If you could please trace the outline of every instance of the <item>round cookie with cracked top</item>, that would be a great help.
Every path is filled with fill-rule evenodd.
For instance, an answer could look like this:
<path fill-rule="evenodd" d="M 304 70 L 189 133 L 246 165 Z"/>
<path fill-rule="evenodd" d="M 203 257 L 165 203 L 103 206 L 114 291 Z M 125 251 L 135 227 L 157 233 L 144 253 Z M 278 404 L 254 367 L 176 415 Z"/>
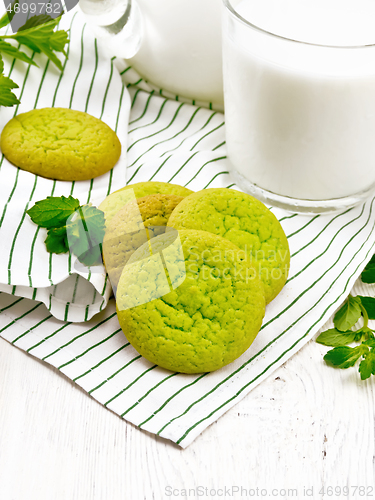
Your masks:
<path fill-rule="evenodd" d="M 167 233 L 153 239 L 152 252 L 147 244 L 134 253 L 128 264 L 124 269 L 119 282 L 116 299 L 117 313 L 121 328 L 129 341 L 139 353 L 151 362 L 170 370 L 185 373 L 197 373 L 214 371 L 235 360 L 247 350 L 259 331 L 265 311 L 264 289 L 256 271 L 250 264 L 239 257 L 239 248 L 228 240 L 205 231 L 182 230 L 177 232 L 172 230 L 172 234 Z M 166 271 L 162 272 L 163 268 L 161 253 Z"/>
<path fill-rule="evenodd" d="M 86 113 L 64 108 L 42 108 L 17 115 L 6 124 L 1 135 L 0 146 L 5 157 L 16 166 L 22 169 L 41 176 L 53 179 L 68 181 L 75 181 L 91 179 L 101 175 L 113 168 L 119 159 L 121 152 L 121 144 L 115 132 L 104 122 Z"/>
<path fill-rule="evenodd" d="M 130 201 L 153 194 L 165 194 L 185 197 L 194 192 L 189 189 L 179 185 L 162 182 L 152 181 L 148 181 L 128 185 L 108 195 L 99 206 L 99 209 L 103 211 L 105 215 L 106 223 L 108 224 L 116 213 L 125 205 Z"/>
<path fill-rule="evenodd" d="M 155 194 L 143 197 L 128 203 L 120 210 L 116 213 L 107 226 L 103 242 L 103 260 L 111 282 L 112 286 L 116 287 L 123 268 L 126 264 L 133 253 L 138 248 L 149 239 L 158 235 L 164 233 L 168 220 L 172 212 L 175 208 L 184 198 L 180 196 L 159 194 Z"/>
<path fill-rule="evenodd" d="M 203 190 L 192 194 L 185 198 L 174 211 L 169 220 L 168 225 L 178 230 L 183 229 L 196 229 L 208 231 L 228 239 L 242 250 L 243 254 L 258 271 L 265 288 L 266 302 L 268 303 L 276 297 L 283 287 L 287 279 L 290 262 L 290 255 L 288 241 L 280 223 L 272 212 L 260 201 L 245 193 L 225 188 Z"/>

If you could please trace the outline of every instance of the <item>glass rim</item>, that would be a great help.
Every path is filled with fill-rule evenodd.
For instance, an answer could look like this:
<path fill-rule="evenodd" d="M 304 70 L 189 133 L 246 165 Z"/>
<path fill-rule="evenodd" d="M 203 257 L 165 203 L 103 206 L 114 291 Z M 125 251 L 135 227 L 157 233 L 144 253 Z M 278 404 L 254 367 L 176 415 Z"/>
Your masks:
<path fill-rule="evenodd" d="M 371 44 L 359 45 L 331 45 L 308 42 L 297 40 L 273 33 L 262 28 L 250 22 L 243 17 L 236 11 L 232 5 L 232 0 L 222 0 L 223 4 L 234 17 L 243 24 L 248 27 L 264 34 L 270 36 L 274 38 L 283 40 L 294 43 L 315 47 L 319 47 L 337 49 L 363 49 L 368 48 L 375 47 L 375 43 Z"/>

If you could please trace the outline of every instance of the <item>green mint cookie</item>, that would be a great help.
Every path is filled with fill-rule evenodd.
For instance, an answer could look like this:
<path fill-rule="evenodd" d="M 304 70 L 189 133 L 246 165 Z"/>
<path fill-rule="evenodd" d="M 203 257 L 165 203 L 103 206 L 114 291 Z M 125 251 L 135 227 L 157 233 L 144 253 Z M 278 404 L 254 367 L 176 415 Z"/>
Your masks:
<path fill-rule="evenodd" d="M 16 166 L 22 169 L 47 178 L 69 181 L 87 180 L 101 175 L 113 168 L 119 159 L 121 152 L 121 144 L 115 132 L 104 122 L 86 113 L 64 108 L 42 108 L 17 115 L 6 124 L 1 135 L 1 149 L 5 157 Z"/>
<path fill-rule="evenodd" d="M 205 231 L 185 230 L 178 231 L 170 230 L 165 234 L 152 239 L 134 253 L 123 271 L 118 285 L 116 299 L 118 319 L 128 340 L 140 354 L 153 363 L 170 370 L 185 373 L 198 373 L 216 370 L 235 360 L 247 350 L 255 338 L 260 328 L 265 310 L 264 288 L 255 269 L 238 257 L 240 250 L 230 241 Z"/>
<path fill-rule="evenodd" d="M 192 193 L 193 191 L 178 185 L 161 182 L 147 181 L 149 182 L 142 182 L 128 185 L 123 188 L 112 193 L 103 200 L 99 207 L 105 214 L 106 222 L 108 224 L 116 213 L 126 204 L 130 201 L 153 194 L 167 194 L 185 197 Z"/>
<path fill-rule="evenodd" d="M 247 258 L 258 271 L 265 288 L 266 302 L 269 303 L 282 289 L 287 279 L 290 262 L 290 254 L 287 238 L 278 220 L 264 204 L 250 195 L 230 189 L 224 188 L 220 189 L 208 189 L 191 194 L 183 200 L 173 212 L 167 225 L 178 230 L 183 229 L 195 229 L 207 231 L 226 238 L 243 250 L 243 258 Z"/>

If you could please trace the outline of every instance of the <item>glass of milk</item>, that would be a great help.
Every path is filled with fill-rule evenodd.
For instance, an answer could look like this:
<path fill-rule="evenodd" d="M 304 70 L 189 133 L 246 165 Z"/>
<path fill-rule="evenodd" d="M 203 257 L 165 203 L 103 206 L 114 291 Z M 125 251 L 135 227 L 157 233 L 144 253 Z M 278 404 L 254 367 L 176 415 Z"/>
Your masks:
<path fill-rule="evenodd" d="M 223 43 L 224 95 L 228 156 L 231 163 L 233 176 L 240 187 L 265 202 L 301 213 L 321 213 L 338 211 L 355 205 L 366 199 L 375 189 L 375 1 L 366 0 L 223 0 Z"/>

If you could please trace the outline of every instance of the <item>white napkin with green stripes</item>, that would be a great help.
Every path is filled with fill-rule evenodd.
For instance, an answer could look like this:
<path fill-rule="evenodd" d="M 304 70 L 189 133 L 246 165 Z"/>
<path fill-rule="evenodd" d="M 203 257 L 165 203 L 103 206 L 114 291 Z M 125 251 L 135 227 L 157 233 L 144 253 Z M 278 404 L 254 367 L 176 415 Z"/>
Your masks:
<path fill-rule="evenodd" d="M 68 297 L 58 295 L 59 287 L 49 286 L 51 304 L 44 305 L 38 288 L 30 298 L 22 298 L 19 286 L 11 293 L 0 293 L 0 335 L 18 347 L 56 367 L 109 409 L 143 429 L 169 439 L 186 448 L 200 433 L 305 344 L 329 318 L 346 297 L 362 269 L 374 252 L 375 198 L 363 205 L 336 215 L 311 217 L 292 214 L 279 209 L 272 209 L 281 222 L 289 240 L 292 256 L 289 280 L 280 295 L 268 306 L 262 329 L 252 346 L 237 361 L 211 374 L 189 375 L 173 373 L 153 365 L 141 357 L 129 344 L 119 328 L 113 298 L 101 312 L 85 323 L 56 320 L 54 307 L 47 309 L 56 299 L 71 321 L 74 307 L 86 309 L 73 300 L 83 286 L 91 286 L 98 277 L 90 277 L 89 285 L 72 275 Z M 155 92 L 149 93 L 133 85 L 129 79 L 128 85 L 131 101 L 128 142 L 127 171 L 128 183 L 149 180 L 170 181 L 197 190 L 207 187 L 235 187 L 228 173 L 224 133 L 224 118 L 221 113 L 166 98 Z M 17 207 L 10 199 L 6 212 L 12 219 L 1 241 L 22 238 L 25 229 L 24 210 L 36 182 L 33 176 L 21 184 L 25 194 L 23 203 Z M 118 83 L 107 94 L 107 102 L 122 102 L 122 107 L 108 107 L 108 124 L 118 123 L 118 134 L 125 145 L 124 117 L 126 108 L 126 93 Z M 36 242 L 34 249 L 35 268 L 47 269 L 51 280 L 55 280 L 57 261 L 50 262 Z M 73 97 L 74 106 L 85 103 L 90 86 L 80 87 L 94 75 L 87 70 L 76 80 L 75 92 L 81 96 L 80 102 Z M 103 60 L 103 78 L 97 88 L 96 109 L 101 109 L 112 66 L 109 60 L 106 72 Z M 69 60 L 81 60 L 81 45 L 72 45 L 80 38 L 78 16 L 72 26 L 72 42 Z M 89 196 L 93 201 L 97 181 L 91 187 L 89 183 L 74 186 L 73 192 L 86 201 Z M 8 200 L 15 183 L 15 170 L 4 188 L 0 182 L 1 201 Z M 2 280 L 6 285 L 11 248 L 2 251 Z M 14 250 L 10 268 L 12 281 L 18 274 L 18 267 L 24 269 L 19 255 Z M 84 35 L 84 60 L 95 56 L 95 44 L 86 45 L 86 29 Z M 51 105 L 51 92 L 45 91 L 50 100 L 44 101 L 44 92 L 40 93 L 37 105 Z M 114 170 L 111 186 L 109 179 L 102 193 L 121 181 Z M 43 181 L 38 179 L 32 199 L 40 197 Z M 28 271 L 30 248 L 23 245 L 23 256 Z M 43 68 L 30 81 L 30 93 L 34 81 L 40 84 Z M 67 66 L 64 76 L 74 82 L 78 73 L 70 74 Z M 30 291 L 38 286 L 37 276 L 33 276 Z M 55 193 L 67 193 L 56 183 Z M 113 69 L 112 82 L 118 82 Z M 99 286 L 96 293 L 103 300 Z M 71 93 L 72 86 L 66 85 Z"/>
<path fill-rule="evenodd" d="M 70 182 L 54 181 L 37 176 L 14 167 L 2 156 L 0 160 L 0 218 L 1 234 L 0 257 L 0 291 L 41 301 L 45 304 L 54 316 L 62 320 L 85 321 L 101 310 L 107 305 L 111 290 L 104 268 L 100 266 L 90 269 L 79 264 L 75 256 L 48 254 L 45 248 L 46 231 L 34 225 L 24 211 L 37 201 L 52 195 L 57 196 L 71 194 L 83 203 L 99 204 L 110 192 L 125 185 L 126 179 L 126 157 L 127 129 L 130 105 L 129 96 L 115 67 L 115 61 L 103 53 L 94 37 L 84 23 L 83 16 L 77 12 L 62 16 L 60 28 L 70 30 L 70 42 L 68 48 L 68 57 L 64 62 L 64 70 L 62 74 L 43 55 L 35 54 L 34 59 L 40 67 L 28 66 L 19 61 L 4 60 L 7 73 L 18 83 L 21 105 L 11 108 L 0 108 L 0 131 L 14 115 L 36 108 L 49 107 L 64 107 L 87 112 L 101 119 L 116 131 L 122 143 L 123 153 L 117 165 L 108 173 L 90 181 Z"/>

